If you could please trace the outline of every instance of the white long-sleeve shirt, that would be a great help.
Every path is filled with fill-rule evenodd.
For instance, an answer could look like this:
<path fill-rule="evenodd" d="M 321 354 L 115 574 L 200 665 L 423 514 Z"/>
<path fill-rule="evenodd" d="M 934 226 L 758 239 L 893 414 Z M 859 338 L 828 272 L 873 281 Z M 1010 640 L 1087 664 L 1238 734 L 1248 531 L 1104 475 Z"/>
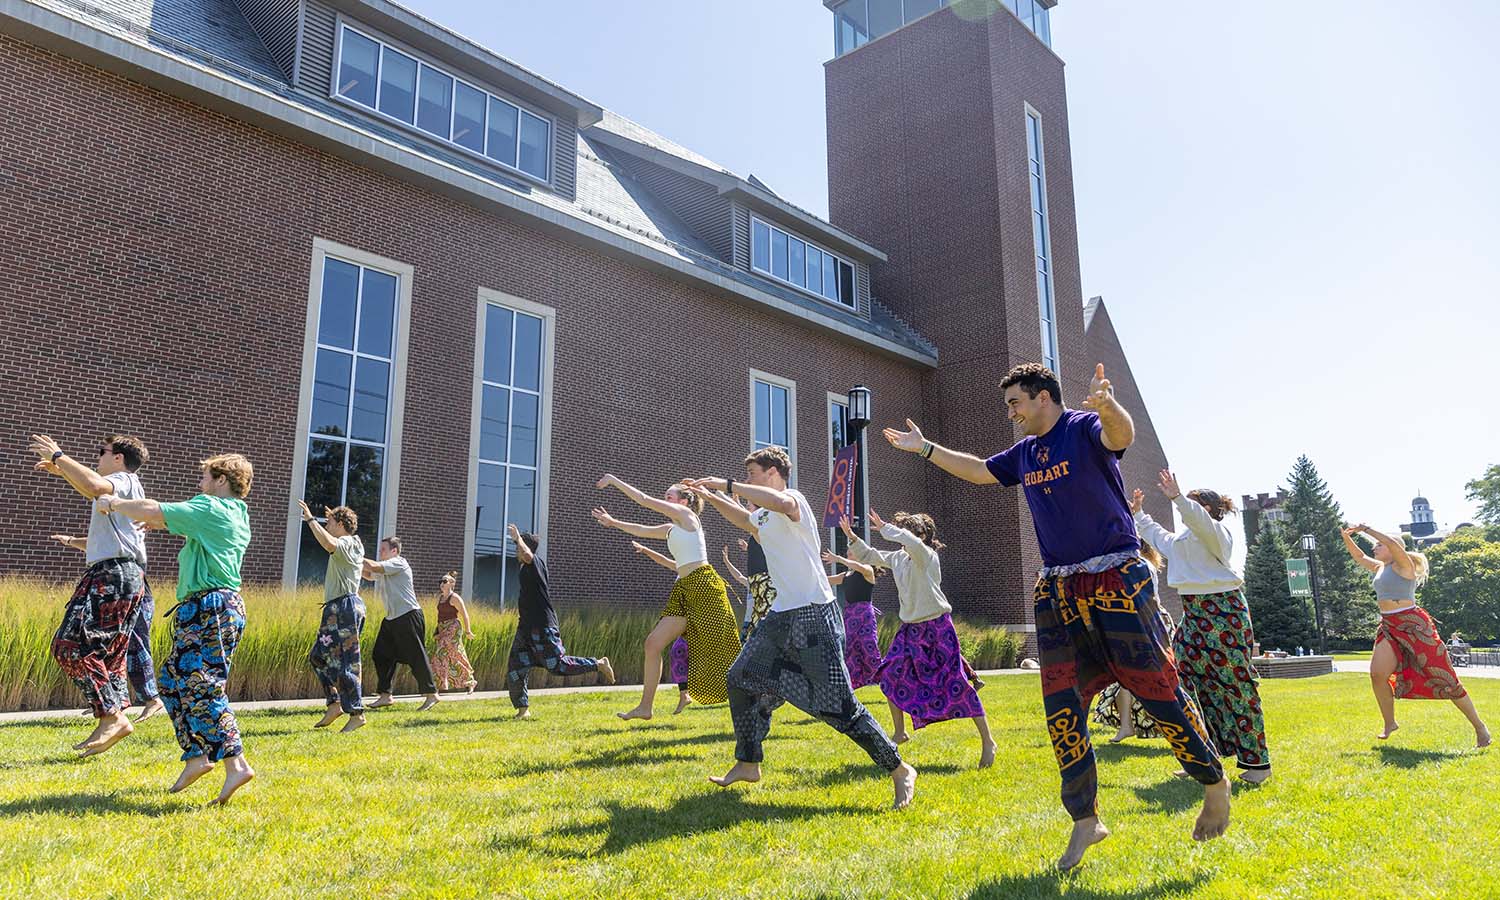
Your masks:
<path fill-rule="evenodd" d="M 888 522 L 878 531 L 885 539 L 902 544 L 902 549 L 891 551 L 876 550 L 857 537 L 850 543 L 851 558 L 864 564 L 881 566 L 891 570 L 898 590 L 900 619 L 904 623 L 915 623 L 931 620 L 953 611 L 941 588 L 941 564 L 937 552 L 912 533 Z"/>
<path fill-rule="evenodd" d="M 1138 534 L 1165 558 L 1167 565 L 1167 581 L 1169 586 L 1185 594 L 1202 594 L 1225 593 L 1243 586 L 1243 577 L 1232 567 L 1233 535 L 1223 522 L 1214 520 L 1205 508 L 1181 493 L 1173 502 L 1185 525 L 1185 529 L 1174 534 L 1157 523 L 1144 511 L 1135 514 L 1134 519 Z"/>

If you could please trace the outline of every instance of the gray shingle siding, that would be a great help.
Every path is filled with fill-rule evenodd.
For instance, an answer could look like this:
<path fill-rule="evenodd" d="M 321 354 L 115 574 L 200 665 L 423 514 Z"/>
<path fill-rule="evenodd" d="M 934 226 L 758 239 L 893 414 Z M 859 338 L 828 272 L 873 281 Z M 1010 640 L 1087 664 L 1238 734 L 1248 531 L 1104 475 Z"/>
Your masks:
<path fill-rule="evenodd" d="M 577 191 L 578 141 L 576 124 L 568 120 L 553 117 L 554 128 L 553 143 L 553 162 L 551 176 L 552 186 L 557 193 L 570 201 L 576 199 Z"/>
<path fill-rule="evenodd" d="M 335 42 L 336 14 L 332 8 L 318 0 L 304 0 L 304 7 L 296 75 L 298 87 L 320 95 L 327 95 L 330 90 Z"/>
<path fill-rule="evenodd" d="M 738 203 L 733 203 L 731 207 L 732 227 L 732 263 L 737 268 L 750 271 L 750 214 L 747 208 Z"/>
<path fill-rule="evenodd" d="M 615 152 L 612 157 L 628 171 L 635 180 L 658 197 L 711 248 L 717 257 L 726 262 L 733 261 L 733 238 L 731 228 L 732 202 L 721 195 L 716 187 L 701 181 L 623 152 Z"/>
<path fill-rule="evenodd" d="M 254 29 L 288 80 L 292 81 L 294 74 L 301 9 L 300 0 L 235 0 L 246 20 Z"/>

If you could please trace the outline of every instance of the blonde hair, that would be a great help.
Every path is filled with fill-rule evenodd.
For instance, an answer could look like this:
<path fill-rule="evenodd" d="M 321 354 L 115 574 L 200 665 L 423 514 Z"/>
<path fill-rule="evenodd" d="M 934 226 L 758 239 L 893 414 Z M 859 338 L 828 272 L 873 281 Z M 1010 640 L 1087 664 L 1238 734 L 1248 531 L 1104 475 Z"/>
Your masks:
<path fill-rule="evenodd" d="M 702 496 L 690 490 L 683 483 L 677 483 L 668 488 L 668 491 L 677 494 L 684 504 L 698 514 L 703 513 L 704 503 Z"/>
<path fill-rule="evenodd" d="M 1140 546 L 1140 557 L 1155 571 L 1160 572 L 1165 565 L 1165 561 L 1161 554 L 1151 545 L 1143 541 Z"/>
<path fill-rule="evenodd" d="M 1414 551 L 1407 551 L 1407 555 L 1411 562 L 1413 567 L 1414 575 L 1417 585 L 1420 586 L 1426 581 L 1429 573 L 1429 562 L 1425 554 Z"/>
<path fill-rule="evenodd" d="M 210 475 L 211 479 L 223 476 L 235 497 L 242 499 L 249 494 L 253 479 L 253 466 L 245 456 L 236 452 L 212 456 L 200 461 L 200 469 Z"/>

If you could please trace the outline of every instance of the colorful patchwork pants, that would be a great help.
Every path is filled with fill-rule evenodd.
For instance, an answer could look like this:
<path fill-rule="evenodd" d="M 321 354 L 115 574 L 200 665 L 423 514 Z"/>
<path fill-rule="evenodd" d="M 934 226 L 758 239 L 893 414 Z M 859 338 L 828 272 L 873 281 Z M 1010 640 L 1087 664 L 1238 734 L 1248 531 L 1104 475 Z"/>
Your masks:
<path fill-rule="evenodd" d="M 143 571 L 133 559 L 121 558 L 100 561 L 88 567 L 65 608 L 63 619 L 53 639 L 51 652 L 62 671 L 77 684 L 96 718 L 116 714 L 129 706 L 126 657 L 134 627 L 143 601 L 148 595 Z"/>
<path fill-rule="evenodd" d="M 582 674 L 598 671 L 597 659 L 569 656 L 561 642 L 559 629 L 553 627 L 528 629 L 525 633 L 518 630 L 509 653 L 507 679 L 510 698 L 514 708 L 521 709 L 529 707 L 528 682 L 530 668 L 541 667 L 554 675 L 565 676 Z"/>
<path fill-rule="evenodd" d="M 365 620 L 365 606 L 358 594 L 348 594 L 323 603 L 320 627 L 309 655 L 309 661 L 324 690 L 326 703 L 330 706 L 338 702 L 344 712 L 352 716 L 364 712 L 362 699 L 360 638 Z"/>
<path fill-rule="evenodd" d="M 1235 757 L 1242 769 L 1269 769 L 1270 764 L 1256 672 L 1250 660 L 1255 640 L 1250 614 L 1241 590 L 1203 595 L 1182 595 L 1184 617 L 1174 639 L 1173 647 L 1182 684 L 1195 697 L 1212 740 L 1222 757 Z"/>
<path fill-rule="evenodd" d="M 238 724 L 225 693 L 233 656 L 246 624 L 244 603 L 239 594 L 226 588 L 191 595 L 168 612 L 172 622 L 172 648 L 159 673 L 160 696 L 173 724 L 183 760 L 205 755 L 211 763 L 243 753 Z"/>
<path fill-rule="evenodd" d="M 1086 722 L 1092 697 L 1114 680 L 1130 691 L 1156 721 L 1180 763 L 1192 778 L 1207 786 L 1223 779 L 1220 761 L 1194 701 L 1179 687 L 1176 663 L 1158 613 L 1151 569 L 1138 559 L 1099 574 L 1083 573 L 1038 579 L 1035 598 L 1035 618 L 1042 669 L 1043 700 L 1049 734 L 1061 772 L 1063 805 L 1075 821 L 1096 815 L 1097 765 Z"/>
<path fill-rule="evenodd" d="M 155 668 L 150 647 L 151 633 L 154 617 L 154 600 L 148 582 L 135 624 L 131 631 L 126 658 L 128 681 L 143 705 L 158 697 L 159 692 L 155 677 Z"/>

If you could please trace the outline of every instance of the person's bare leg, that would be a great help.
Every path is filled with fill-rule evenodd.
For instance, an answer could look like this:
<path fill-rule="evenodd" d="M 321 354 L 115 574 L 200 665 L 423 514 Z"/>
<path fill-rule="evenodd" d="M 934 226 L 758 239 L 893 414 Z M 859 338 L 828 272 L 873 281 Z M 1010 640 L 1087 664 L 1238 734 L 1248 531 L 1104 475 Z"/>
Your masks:
<path fill-rule="evenodd" d="M 1376 736 L 1381 740 L 1389 738 L 1399 727 L 1395 717 L 1395 707 L 1394 698 L 1389 681 L 1397 666 L 1396 653 L 1387 642 L 1377 642 L 1373 651 L 1370 666 L 1371 686 L 1383 719 L 1383 731 Z"/>
<path fill-rule="evenodd" d="M 616 715 L 622 720 L 639 719 L 649 720 L 652 716 L 655 695 L 660 679 L 662 667 L 662 653 L 685 631 L 686 618 L 677 616 L 666 616 L 661 619 L 646 638 L 642 696 L 636 708 Z"/>
<path fill-rule="evenodd" d="M 1220 837 L 1228 830 L 1230 817 L 1230 802 L 1231 788 L 1227 778 L 1222 778 L 1215 784 L 1205 786 L 1204 803 L 1192 833 L 1193 839 L 1197 841 L 1206 841 Z"/>
<path fill-rule="evenodd" d="M 1082 860 L 1088 848 L 1110 836 L 1110 831 L 1100 821 L 1096 815 L 1075 822 L 1066 849 L 1055 863 L 1059 871 L 1067 871 L 1077 866 Z"/>
<path fill-rule="evenodd" d="M 159 697 L 155 697 L 146 702 L 134 720 L 137 723 L 143 722 L 164 711 L 165 707 L 163 702 Z"/>
<path fill-rule="evenodd" d="M 362 727 L 367 723 L 365 717 L 362 712 L 352 715 L 340 732 L 345 734 L 350 733 Z"/>
<path fill-rule="evenodd" d="M 233 794 L 239 789 L 255 777 L 255 773 L 246 760 L 243 754 L 225 759 L 225 779 L 220 793 L 214 802 L 221 806 L 228 805 Z"/>
<path fill-rule="evenodd" d="M 914 799 L 916 782 L 918 773 L 914 767 L 903 761 L 900 766 L 891 773 L 894 787 L 893 803 L 892 808 L 898 810 L 907 808 Z"/>
<path fill-rule="evenodd" d="M 330 725 L 342 716 L 343 712 L 340 704 L 336 702 L 327 705 L 324 716 L 319 722 L 314 725 L 314 728 L 324 728 Z"/>
<path fill-rule="evenodd" d="M 893 702 L 888 700 L 888 705 L 892 716 L 893 726 L 891 737 L 892 741 L 898 745 L 907 742 L 911 736 L 907 733 L 904 712 Z"/>
<path fill-rule="evenodd" d="M 679 714 L 685 710 L 692 702 L 692 698 L 688 692 L 685 685 L 679 685 L 679 698 L 677 706 L 673 712 L 673 716 Z"/>
<path fill-rule="evenodd" d="M 1114 705 L 1120 724 L 1116 735 L 1108 741 L 1112 743 L 1119 743 L 1135 735 L 1132 715 L 1134 699 L 1128 690 L 1121 687 L 1114 698 Z"/>
<path fill-rule="evenodd" d="M 124 710 L 102 717 L 95 737 L 83 747 L 82 758 L 97 755 L 108 750 L 133 732 L 134 728 L 123 711 Z"/>
<path fill-rule="evenodd" d="M 185 789 L 214 768 L 214 763 L 202 754 L 186 760 L 182 771 L 172 786 L 168 789 L 168 793 L 178 793 Z"/>
<path fill-rule="evenodd" d="M 1479 716 L 1473 702 L 1471 695 L 1465 693 L 1465 696 L 1452 700 L 1453 704 L 1464 714 L 1474 729 L 1476 737 L 1476 748 L 1483 749 L 1491 744 L 1491 736 L 1486 726 Z"/>
<path fill-rule="evenodd" d="M 986 715 L 972 717 L 980 735 L 982 747 L 979 768 L 988 768 L 993 765 L 998 744 L 992 738 Z"/>
<path fill-rule="evenodd" d="M 737 782 L 754 783 L 759 781 L 761 777 L 760 764 L 741 761 L 737 761 L 733 767 L 723 776 L 709 776 L 708 780 L 712 783 L 721 787 L 727 787 Z"/>

